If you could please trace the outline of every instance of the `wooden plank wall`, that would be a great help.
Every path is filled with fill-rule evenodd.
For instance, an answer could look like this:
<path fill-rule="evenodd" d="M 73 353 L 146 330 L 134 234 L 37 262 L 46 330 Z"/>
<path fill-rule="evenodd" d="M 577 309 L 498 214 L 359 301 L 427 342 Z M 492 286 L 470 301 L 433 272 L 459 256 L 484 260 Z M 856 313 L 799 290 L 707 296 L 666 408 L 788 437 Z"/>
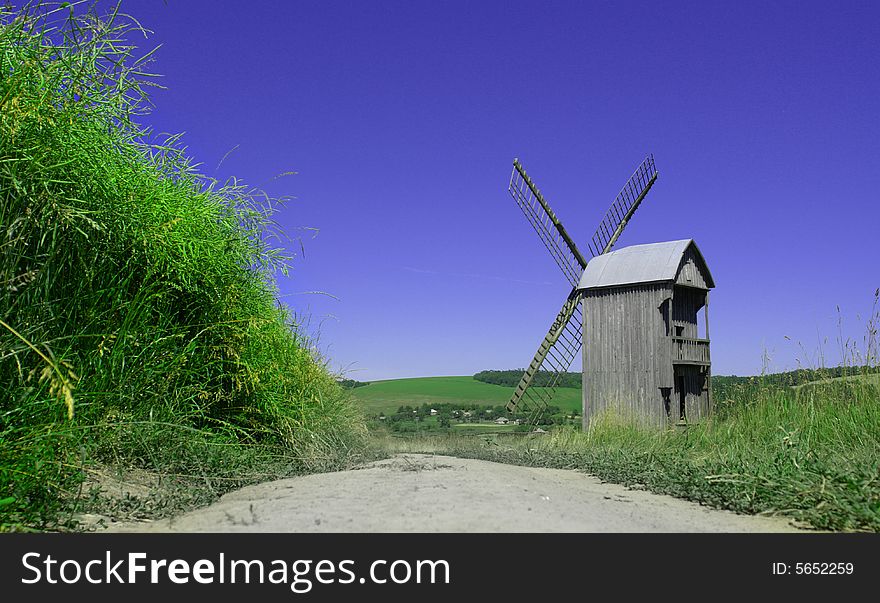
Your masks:
<path fill-rule="evenodd" d="M 676 280 L 676 284 L 703 289 L 708 289 L 706 277 L 704 273 L 705 267 L 702 261 L 694 251 L 693 246 L 689 246 L 684 253 Z"/>
<path fill-rule="evenodd" d="M 591 417 L 611 410 L 625 418 L 630 418 L 647 425 L 662 426 L 667 423 L 660 386 L 672 386 L 672 369 L 670 341 L 667 336 L 664 301 L 670 297 L 672 283 L 660 283 L 586 291 L 583 301 L 584 327 L 583 369 L 584 389 L 584 427 L 588 426 Z"/>

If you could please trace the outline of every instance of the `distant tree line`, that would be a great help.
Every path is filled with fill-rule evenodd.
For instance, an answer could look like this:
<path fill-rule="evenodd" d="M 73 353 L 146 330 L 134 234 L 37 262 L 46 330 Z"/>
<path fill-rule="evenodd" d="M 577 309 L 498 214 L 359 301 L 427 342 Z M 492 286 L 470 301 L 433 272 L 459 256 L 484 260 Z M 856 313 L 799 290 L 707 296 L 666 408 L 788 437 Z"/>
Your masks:
<path fill-rule="evenodd" d="M 792 371 L 744 377 L 734 375 L 728 376 L 712 376 L 713 386 L 720 384 L 726 385 L 731 384 L 744 384 L 758 382 L 764 385 L 785 386 L 794 386 L 821 380 L 849 376 L 853 376 L 880 372 L 880 367 L 870 366 L 839 366 L 835 367 L 814 369 L 810 368 L 797 369 Z"/>
<path fill-rule="evenodd" d="M 337 381 L 339 385 L 345 389 L 352 389 L 369 385 L 369 382 L 361 382 L 356 380 L 350 379 L 339 379 Z"/>
<path fill-rule="evenodd" d="M 472 377 L 476 380 L 491 384 L 509 387 L 516 387 L 526 369 L 514 369 L 512 370 L 485 370 L 477 373 Z M 555 387 L 581 388 L 582 383 L 582 377 L 580 372 L 568 372 L 560 375 Z M 535 376 L 531 386 L 540 387 L 548 387 L 555 373 L 548 371 L 539 371 Z"/>

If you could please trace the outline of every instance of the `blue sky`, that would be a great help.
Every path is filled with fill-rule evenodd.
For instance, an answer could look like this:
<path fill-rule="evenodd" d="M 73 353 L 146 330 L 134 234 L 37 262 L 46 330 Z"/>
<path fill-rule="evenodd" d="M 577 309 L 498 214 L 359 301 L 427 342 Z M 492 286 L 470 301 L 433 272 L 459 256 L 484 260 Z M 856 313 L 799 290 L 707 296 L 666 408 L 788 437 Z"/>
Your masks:
<path fill-rule="evenodd" d="M 839 335 L 861 342 L 880 276 L 878 250 L 880 171 L 880 9 L 876 3 L 438 2 L 260 2 L 127 0 L 122 8 L 154 32 L 141 46 L 162 45 L 151 69 L 164 75 L 147 122 L 160 132 L 185 132 L 184 142 L 205 173 L 221 180 L 234 175 L 275 195 L 295 196 L 277 218 L 292 236 L 302 235 L 305 252 L 280 286 L 284 301 L 304 316 L 332 366 L 359 380 L 457 374 L 526 365 L 567 293 L 566 282 L 506 192 L 513 157 L 520 158 L 582 250 L 611 200 L 646 153 L 655 153 L 659 180 L 617 245 L 695 238 L 717 281 L 710 310 L 714 373 L 760 373 L 766 354 L 770 371 L 839 360 Z M 272 177 L 290 169 L 298 175 L 273 181 Z"/>

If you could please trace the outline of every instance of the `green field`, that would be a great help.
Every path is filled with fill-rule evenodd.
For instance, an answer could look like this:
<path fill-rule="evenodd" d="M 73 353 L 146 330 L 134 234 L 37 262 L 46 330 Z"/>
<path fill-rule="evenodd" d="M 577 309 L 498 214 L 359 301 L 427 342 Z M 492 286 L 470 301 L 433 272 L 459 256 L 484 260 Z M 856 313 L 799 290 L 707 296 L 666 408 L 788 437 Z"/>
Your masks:
<path fill-rule="evenodd" d="M 470 376 L 442 376 L 375 381 L 353 390 L 354 397 L 366 414 L 393 413 L 402 405 L 416 406 L 449 403 L 470 403 L 486 406 L 494 406 L 506 404 L 512 394 L 513 388 L 485 383 Z M 553 404 L 564 410 L 580 412 L 582 408 L 582 390 L 578 388 L 558 388 L 554 396 Z M 857 375 L 807 383 L 795 387 L 799 389 L 805 386 L 844 380 L 860 379 L 880 386 L 880 373 L 871 375 Z"/>
<path fill-rule="evenodd" d="M 449 376 L 400 379 L 370 382 L 371 384 L 353 389 L 354 396 L 366 414 L 393 413 L 402 405 L 417 406 L 424 404 L 462 403 L 489 406 L 503 405 L 508 401 L 514 388 L 489 384 L 476 380 L 469 376 Z M 558 388 L 552 402 L 564 410 L 581 412 L 582 404 L 581 388 Z"/>

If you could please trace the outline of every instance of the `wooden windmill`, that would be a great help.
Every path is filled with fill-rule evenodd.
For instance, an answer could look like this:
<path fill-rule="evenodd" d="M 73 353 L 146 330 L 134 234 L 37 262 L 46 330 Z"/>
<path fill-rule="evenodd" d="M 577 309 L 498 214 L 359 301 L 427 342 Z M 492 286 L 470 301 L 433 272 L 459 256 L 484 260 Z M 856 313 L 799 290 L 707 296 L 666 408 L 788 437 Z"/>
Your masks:
<path fill-rule="evenodd" d="M 514 160 L 509 191 L 572 287 L 554 321 L 521 378 L 506 408 L 510 412 L 526 414 L 533 423 L 549 404 L 558 385 L 586 341 L 590 347 L 584 349 L 584 427 L 593 414 L 611 408 L 635 415 L 641 423 L 656 424 L 705 416 L 710 410 L 708 338 L 697 338 L 696 313 L 708 304 L 708 288 L 715 286 L 701 255 L 692 240 L 628 247 L 612 253 L 613 246 L 658 177 L 651 154 L 637 168 L 609 208 L 588 245 L 590 261 L 585 258 L 518 160 Z M 584 322 L 584 307 L 591 314 Z M 621 351 L 628 353 L 625 357 L 614 356 Z M 672 392 L 678 394 L 678 406 Z"/>

